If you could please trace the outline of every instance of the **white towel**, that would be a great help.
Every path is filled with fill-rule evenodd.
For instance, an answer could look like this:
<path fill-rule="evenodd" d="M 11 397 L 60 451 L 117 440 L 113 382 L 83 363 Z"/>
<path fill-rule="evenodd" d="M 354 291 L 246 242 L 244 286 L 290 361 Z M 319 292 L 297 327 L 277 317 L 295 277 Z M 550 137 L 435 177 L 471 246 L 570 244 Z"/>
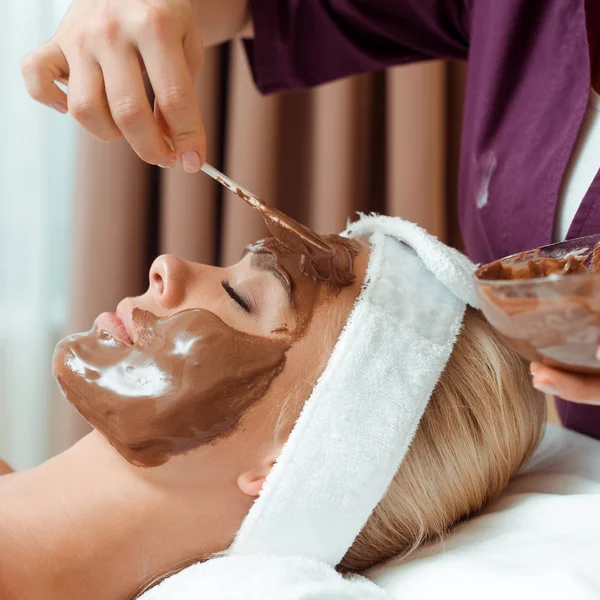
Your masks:
<path fill-rule="evenodd" d="M 143 595 L 142 600 L 393 600 L 389 594 L 366 578 L 358 576 L 344 578 L 331 567 L 321 562 L 305 558 L 252 555 L 215 558 L 188 568 L 163 582 Z"/>

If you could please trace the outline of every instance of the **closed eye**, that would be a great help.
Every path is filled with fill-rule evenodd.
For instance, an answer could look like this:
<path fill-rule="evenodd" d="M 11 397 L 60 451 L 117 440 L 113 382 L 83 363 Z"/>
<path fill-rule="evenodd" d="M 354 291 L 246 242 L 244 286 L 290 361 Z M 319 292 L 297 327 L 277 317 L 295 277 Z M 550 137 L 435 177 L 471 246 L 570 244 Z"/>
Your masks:
<path fill-rule="evenodd" d="M 231 299 L 235 301 L 245 312 L 250 313 L 252 312 L 250 304 L 241 296 L 234 290 L 228 282 L 224 280 L 221 284 L 226 293 L 229 295 Z"/>

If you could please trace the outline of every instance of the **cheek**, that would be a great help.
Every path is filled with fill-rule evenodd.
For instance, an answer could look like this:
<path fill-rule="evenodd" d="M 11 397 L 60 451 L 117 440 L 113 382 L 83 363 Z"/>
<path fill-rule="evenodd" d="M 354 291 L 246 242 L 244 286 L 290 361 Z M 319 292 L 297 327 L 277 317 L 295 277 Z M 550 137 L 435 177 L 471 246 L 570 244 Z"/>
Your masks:
<path fill-rule="evenodd" d="M 239 308 L 223 289 L 219 280 L 217 291 L 213 290 L 207 295 L 199 293 L 189 297 L 186 302 L 178 311 L 192 309 L 202 309 L 207 310 L 216 315 L 228 325 L 234 329 L 257 335 L 263 333 L 258 326 L 258 320 Z"/>
<path fill-rule="evenodd" d="M 329 323 L 320 321 L 315 319 L 306 335 L 295 343 L 288 352 L 286 364 L 281 379 L 282 385 L 287 386 L 288 394 L 295 389 L 295 396 L 301 396 L 306 400 L 309 396 L 320 375 L 324 369 L 333 347 L 329 342 L 330 337 L 328 330 Z"/>
<path fill-rule="evenodd" d="M 218 441 L 215 445 L 215 449 L 233 461 L 237 468 L 250 469 L 256 466 L 257 461 L 263 461 L 265 456 L 273 455 L 274 459 L 278 453 L 277 449 L 286 441 L 289 432 L 280 418 L 282 414 L 285 392 L 275 381 L 265 396 L 245 414 L 236 430 L 228 437 Z"/>
<path fill-rule="evenodd" d="M 280 374 L 272 383 L 269 389 L 261 401 L 246 414 L 242 421 L 241 426 L 244 443 L 254 444 L 262 444 L 283 443 L 291 431 L 300 413 L 305 402 L 311 394 L 316 378 L 314 377 L 315 369 L 313 362 L 314 349 L 300 341 L 295 344 L 287 353 L 285 366 Z"/>
<path fill-rule="evenodd" d="M 298 315 L 293 309 L 286 307 L 282 307 L 282 303 L 274 303 L 272 307 L 267 312 L 267 321 L 264 325 L 264 330 L 270 335 L 275 335 L 281 331 L 285 331 L 291 334 L 297 330 L 298 326 Z"/>

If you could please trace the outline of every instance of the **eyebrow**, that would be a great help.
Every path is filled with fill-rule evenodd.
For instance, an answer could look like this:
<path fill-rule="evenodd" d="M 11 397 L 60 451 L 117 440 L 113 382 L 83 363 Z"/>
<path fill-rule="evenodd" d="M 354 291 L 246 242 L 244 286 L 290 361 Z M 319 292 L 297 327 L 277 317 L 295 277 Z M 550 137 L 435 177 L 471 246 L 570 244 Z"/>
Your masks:
<path fill-rule="evenodd" d="M 275 257 L 271 253 L 265 252 L 253 252 L 251 259 L 251 268 L 258 270 L 272 272 L 285 291 L 288 298 L 288 302 L 292 303 L 292 286 L 288 275 L 279 268 L 278 268 Z"/>

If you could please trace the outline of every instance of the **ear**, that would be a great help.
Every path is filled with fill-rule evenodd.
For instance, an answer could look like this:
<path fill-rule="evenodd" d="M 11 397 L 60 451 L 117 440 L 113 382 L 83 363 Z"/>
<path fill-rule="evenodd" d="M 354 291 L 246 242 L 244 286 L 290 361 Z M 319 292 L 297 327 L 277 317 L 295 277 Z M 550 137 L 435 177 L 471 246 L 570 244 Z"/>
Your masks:
<path fill-rule="evenodd" d="M 264 483 L 266 476 L 262 475 L 255 471 L 247 471 L 238 476 L 237 482 L 239 489 L 246 495 L 254 497 L 258 496 Z"/>
<path fill-rule="evenodd" d="M 272 468 L 275 463 L 276 457 L 272 456 L 265 459 L 265 462 L 257 468 L 248 470 L 239 475 L 237 479 L 237 484 L 239 488 L 244 494 L 254 497 L 259 495 L 265 481 Z"/>

